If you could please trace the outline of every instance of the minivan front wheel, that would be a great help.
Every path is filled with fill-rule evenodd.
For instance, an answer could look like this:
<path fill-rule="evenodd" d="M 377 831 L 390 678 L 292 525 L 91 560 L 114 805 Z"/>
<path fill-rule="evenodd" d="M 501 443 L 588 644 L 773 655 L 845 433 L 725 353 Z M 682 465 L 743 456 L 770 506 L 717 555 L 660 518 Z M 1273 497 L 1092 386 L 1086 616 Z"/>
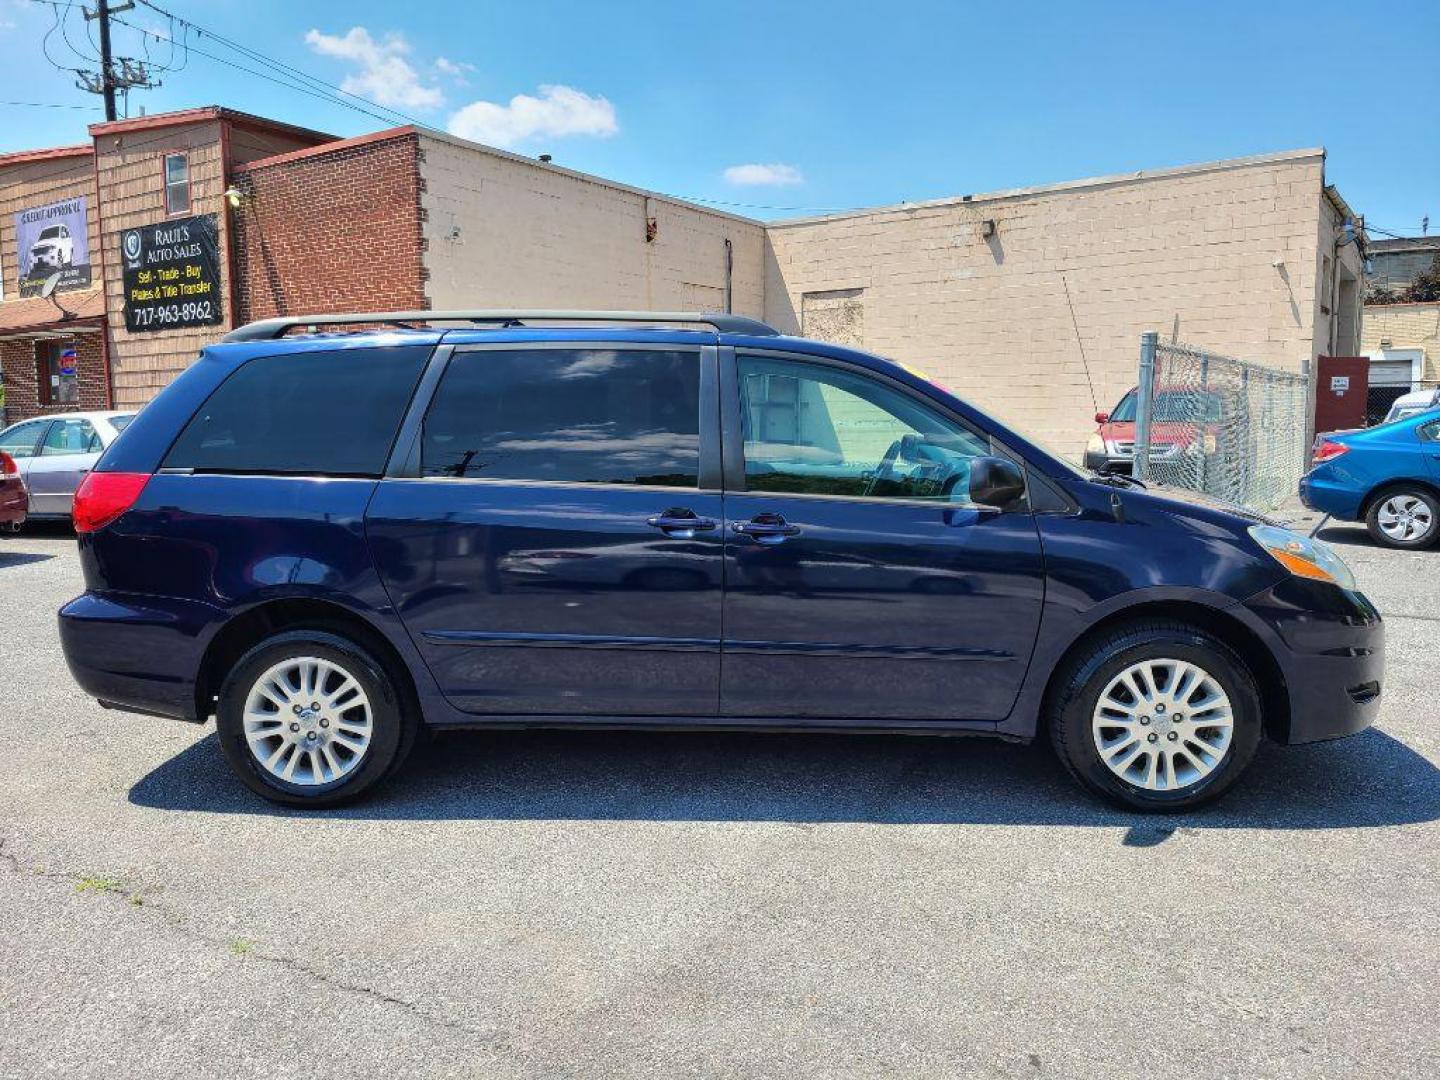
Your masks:
<path fill-rule="evenodd" d="M 1062 674 L 1050 719 L 1052 742 L 1065 767 L 1090 791 L 1132 810 L 1169 811 L 1191 809 L 1221 796 L 1244 772 L 1261 738 L 1261 710 L 1255 682 L 1239 657 L 1225 643 L 1185 623 L 1146 623 L 1125 626 L 1076 657 Z"/>
<path fill-rule="evenodd" d="M 292 806 L 321 807 L 337 805 L 357 797 L 396 768 L 414 740 L 415 727 L 382 664 L 354 641 L 325 631 L 299 630 L 279 634 L 257 644 L 238 661 L 221 689 L 217 712 L 218 731 L 225 758 L 247 786 L 267 799 Z"/>

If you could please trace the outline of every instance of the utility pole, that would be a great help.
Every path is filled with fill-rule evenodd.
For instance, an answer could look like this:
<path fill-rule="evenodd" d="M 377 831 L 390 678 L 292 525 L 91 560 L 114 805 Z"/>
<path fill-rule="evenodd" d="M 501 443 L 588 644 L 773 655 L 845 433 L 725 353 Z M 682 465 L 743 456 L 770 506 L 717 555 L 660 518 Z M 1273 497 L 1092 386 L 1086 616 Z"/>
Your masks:
<path fill-rule="evenodd" d="M 117 120 L 115 100 L 115 83 L 111 45 L 110 24 L 111 9 L 108 0 L 97 0 L 97 8 L 95 15 L 99 22 L 99 33 L 101 64 L 101 79 L 105 113 L 107 122 Z M 133 3 L 126 3 L 116 10 L 123 11 L 133 7 Z M 87 20 L 91 13 L 86 12 Z"/>
<path fill-rule="evenodd" d="M 111 16 L 135 8 L 133 0 L 114 5 L 107 0 L 96 0 L 96 10 L 82 9 L 86 20 L 99 20 L 100 69 L 99 73 L 80 71 L 77 87 L 103 96 L 106 121 L 117 120 L 116 90 L 127 93 L 132 88 L 152 88 L 161 85 L 159 81 L 152 79 L 144 63 L 130 58 L 115 58 L 112 53 L 111 36 Z"/>

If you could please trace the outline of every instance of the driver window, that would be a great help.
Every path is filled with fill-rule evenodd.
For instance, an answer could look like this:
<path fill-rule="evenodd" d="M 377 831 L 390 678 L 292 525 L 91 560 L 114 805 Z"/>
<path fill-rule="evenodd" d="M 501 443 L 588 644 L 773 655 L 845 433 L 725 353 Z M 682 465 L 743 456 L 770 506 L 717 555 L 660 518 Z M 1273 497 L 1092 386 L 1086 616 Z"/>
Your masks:
<path fill-rule="evenodd" d="M 874 379 L 827 366 L 741 355 L 739 365 L 744 430 L 745 490 L 885 498 L 968 501 L 970 461 L 989 452 L 986 440 Z"/>

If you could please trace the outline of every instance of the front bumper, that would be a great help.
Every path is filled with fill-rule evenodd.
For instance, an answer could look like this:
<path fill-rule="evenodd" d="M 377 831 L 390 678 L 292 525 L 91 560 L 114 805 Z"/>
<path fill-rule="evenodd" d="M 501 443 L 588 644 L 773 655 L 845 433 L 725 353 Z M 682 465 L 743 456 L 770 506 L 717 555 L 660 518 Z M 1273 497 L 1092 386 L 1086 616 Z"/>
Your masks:
<path fill-rule="evenodd" d="M 1131 475 L 1133 471 L 1133 458 L 1116 456 L 1105 453 L 1099 453 L 1087 451 L 1084 458 L 1085 468 L 1101 473 L 1120 473 L 1126 475 Z"/>
<path fill-rule="evenodd" d="M 1289 745 L 1345 737 L 1368 728 L 1378 716 L 1384 672 L 1384 636 L 1381 616 L 1364 594 L 1298 578 L 1290 578 L 1246 601 L 1243 608 L 1263 625 L 1272 645 L 1272 653 L 1281 669 L 1288 698 L 1289 719 L 1283 730 L 1270 729 L 1273 736 Z"/>

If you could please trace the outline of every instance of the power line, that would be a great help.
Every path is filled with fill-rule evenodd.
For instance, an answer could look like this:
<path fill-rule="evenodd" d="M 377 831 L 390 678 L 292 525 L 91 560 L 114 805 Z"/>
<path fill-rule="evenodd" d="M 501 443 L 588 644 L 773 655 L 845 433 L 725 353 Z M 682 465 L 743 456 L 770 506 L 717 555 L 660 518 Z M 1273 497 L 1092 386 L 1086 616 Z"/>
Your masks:
<path fill-rule="evenodd" d="M 0 101 L 0 106 L 49 108 L 54 109 L 64 109 L 94 111 L 99 111 L 99 106 L 59 103 L 19 101 Z"/>

